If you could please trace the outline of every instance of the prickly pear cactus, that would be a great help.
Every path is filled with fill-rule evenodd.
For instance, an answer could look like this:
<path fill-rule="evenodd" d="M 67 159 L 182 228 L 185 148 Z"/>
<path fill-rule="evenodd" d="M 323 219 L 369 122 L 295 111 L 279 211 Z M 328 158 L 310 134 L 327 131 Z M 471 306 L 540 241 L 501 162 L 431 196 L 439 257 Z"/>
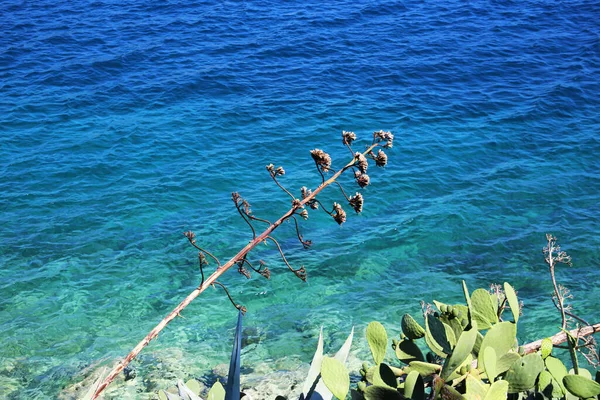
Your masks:
<path fill-rule="evenodd" d="M 495 306 L 489 292 L 484 289 L 476 289 L 471 295 L 471 301 L 473 308 L 473 318 L 477 323 L 480 330 L 489 329 L 494 324 L 498 323 L 497 308 L 497 301 Z"/>
<path fill-rule="evenodd" d="M 544 368 L 544 363 L 541 356 L 537 353 L 528 354 L 514 362 L 506 373 L 504 378 L 509 384 L 509 393 L 516 393 L 526 391 L 534 388 L 537 378 Z"/>
<path fill-rule="evenodd" d="M 552 340 L 549 338 L 544 338 L 541 343 L 541 345 L 540 349 L 542 358 L 545 359 L 549 356 L 550 356 L 552 352 L 553 346 Z"/>
<path fill-rule="evenodd" d="M 373 321 L 368 325 L 366 333 L 368 343 L 374 360 L 377 365 L 382 362 L 385 356 L 387 347 L 387 334 L 385 329 L 382 324 L 376 321 Z"/>
<path fill-rule="evenodd" d="M 400 341 L 394 340 L 393 344 L 393 348 L 398 359 L 403 363 L 408 364 L 413 361 L 424 361 L 424 357 L 418 345 L 412 340 L 406 338 Z"/>
<path fill-rule="evenodd" d="M 572 394 L 582 399 L 586 399 L 594 397 L 600 395 L 600 384 L 594 381 L 587 377 L 579 375 L 566 375 L 563 379 L 563 383 L 566 389 Z"/>
<path fill-rule="evenodd" d="M 404 383 L 404 397 L 414 400 L 425 400 L 424 382 L 420 374 L 416 371 L 411 371 L 407 376 Z"/>
<path fill-rule="evenodd" d="M 425 334 L 425 329 L 409 314 L 404 314 L 402 318 L 401 325 L 402 331 L 409 339 L 414 340 L 422 338 Z"/>
<path fill-rule="evenodd" d="M 392 340 L 392 347 L 398 360 L 406 365 L 400 368 L 382 363 L 385 352 L 383 346 L 387 344 L 387 335 L 382 325 L 374 322 L 367 328 L 367 336 L 372 353 L 377 365 L 372 367 L 365 365 L 361 371 L 363 379 L 351 396 L 353 400 L 387 400 L 391 399 L 432 400 L 495 400 L 535 398 L 574 400 L 578 397 L 584 399 L 600 395 L 600 383 L 592 381 L 590 373 L 580 368 L 580 374 L 569 373 L 563 363 L 552 355 L 553 346 L 550 339 L 543 340 L 540 352 L 525 355 L 517 342 L 517 324 L 520 314 L 520 305 L 513 288 L 508 283 L 504 283 L 504 292 L 499 289 L 492 292 L 481 288 L 470 293 L 463 280 L 463 288 L 466 304 L 448 304 L 433 300 L 437 311 L 429 306 L 425 307 L 423 328 L 410 314 L 405 314 L 402 319 L 400 340 Z M 509 306 L 513 317 L 512 322 L 503 317 L 503 312 Z M 426 345 L 430 351 L 424 351 Z"/>
<path fill-rule="evenodd" d="M 478 358 L 478 363 L 481 367 L 485 365 L 484 359 L 486 347 L 490 346 L 494 348 L 497 361 L 511 350 L 515 344 L 516 338 L 516 325 L 511 322 L 500 322 L 500 323 L 493 325 L 487 332 L 482 342 Z"/>

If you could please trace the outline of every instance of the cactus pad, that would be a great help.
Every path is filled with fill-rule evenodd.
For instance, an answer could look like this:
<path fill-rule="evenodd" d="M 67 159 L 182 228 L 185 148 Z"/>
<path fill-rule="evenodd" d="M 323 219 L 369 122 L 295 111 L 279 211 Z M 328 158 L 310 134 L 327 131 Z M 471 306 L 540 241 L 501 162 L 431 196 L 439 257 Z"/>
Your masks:
<path fill-rule="evenodd" d="M 544 368 L 544 362 L 538 353 L 533 353 L 524 356 L 514 362 L 506 373 L 504 378 L 509 384 L 509 393 L 516 393 L 528 390 L 533 388 L 538 376 Z"/>
<path fill-rule="evenodd" d="M 409 314 L 404 314 L 403 318 L 402 316 L 401 327 L 403 332 L 409 339 L 414 340 L 418 339 L 423 337 L 425 333 L 425 329 L 419 325 L 415 319 Z"/>
<path fill-rule="evenodd" d="M 366 335 L 369 346 L 374 360 L 376 364 L 381 363 L 384 359 L 387 347 L 387 334 L 385 329 L 382 324 L 376 321 L 373 321 L 367 326 Z"/>

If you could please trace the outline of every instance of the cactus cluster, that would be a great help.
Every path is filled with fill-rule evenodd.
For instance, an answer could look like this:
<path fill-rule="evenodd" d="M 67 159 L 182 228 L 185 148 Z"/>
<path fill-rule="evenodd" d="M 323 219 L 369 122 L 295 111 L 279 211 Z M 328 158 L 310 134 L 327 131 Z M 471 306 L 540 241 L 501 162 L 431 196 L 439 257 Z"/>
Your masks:
<path fill-rule="evenodd" d="M 512 286 L 505 282 L 502 291 L 497 287 L 491 292 L 479 288 L 470 294 L 463 281 L 463 290 L 466 304 L 447 304 L 434 300 L 434 306 L 424 306 L 423 325 L 409 314 L 404 314 L 400 323 L 401 335 L 390 339 L 394 357 L 389 363 L 390 338 L 384 326 L 376 321 L 370 323 L 365 331 L 374 364 L 363 363 L 356 389 L 351 389 L 351 377 L 344 364 L 348 356 L 353 338 L 353 330 L 337 353 L 332 358 L 323 354 L 323 335 L 321 330 L 316 351 L 299 400 L 344 400 L 349 397 L 354 400 L 498 400 L 593 399 L 600 395 L 600 373 L 596 372 L 595 381 L 589 371 L 581 367 L 568 371 L 564 363 L 553 355 L 554 345 L 549 338 L 542 340 L 538 350 L 528 352 L 517 344 L 517 323 L 520 312 L 518 299 Z M 239 387 L 239 335 L 241 331 L 241 317 L 240 313 L 226 389 L 217 380 L 206 396 L 206 400 L 239 400 L 241 395 Z M 201 399 L 198 381 L 191 380 L 185 383 L 179 381 L 176 387 L 158 393 L 159 400 L 190 399 Z M 505 316 L 504 311 L 510 309 L 510 316 Z"/>
<path fill-rule="evenodd" d="M 373 357 L 374 365 L 364 363 L 360 372 L 362 379 L 351 393 L 353 399 L 380 400 L 396 399 L 429 400 L 445 399 L 460 400 L 498 400 L 510 398 L 518 399 L 532 397 L 539 399 L 589 399 L 600 395 L 600 383 L 594 381 L 587 370 L 580 368 L 577 375 L 572 369 L 569 373 L 562 361 L 552 355 L 553 345 L 549 339 L 544 340 L 539 351 L 524 355 L 517 341 L 517 324 L 520 313 L 519 302 L 515 291 L 509 283 L 491 292 L 485 289 L 478 289 L 470 293 L 463 281 L 465 304 L 450 304 L 434 301 L 435 307 L 425 307 L 422 326 L 411 314 L 404 314 L 400 324 L 402 332 L 399 338 L 392 338 L 391 344 L 396 360 L 388 363 L 386 356 L 388 335 L 384 327 L 378 322 L 372 322 L 367 328 L 366 337 Z"/>

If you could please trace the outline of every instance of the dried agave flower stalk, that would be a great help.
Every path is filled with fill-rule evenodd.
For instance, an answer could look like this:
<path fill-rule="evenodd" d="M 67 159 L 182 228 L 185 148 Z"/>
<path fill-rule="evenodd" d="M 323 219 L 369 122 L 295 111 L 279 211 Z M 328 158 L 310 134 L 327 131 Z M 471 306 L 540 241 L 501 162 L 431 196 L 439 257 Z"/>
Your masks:
<path fill-rule="evenodd" d="M 273 222 L 255 216 L 252 212 L 249 202 L 236 193 L 232 193 L 232 199 L 237 210 L 241 217 L 249 226 L 252 232 L 252 240 L 227 262 L 222 264 L 215 256 L 198 245 L 196 235 L 190 231 L 183 233 L 191 245 L 197 249 L 202 282 L 153 329 L 145 337 L 124 359 L 117 364 L 96 390 L 93 399 L 97 398 L 122 370 L 174 319 L 199 295 L 211 286 L 217 285 L 223 288 L 233 305 L 242 312 L 246 312 L 245 307 L 236 303 L 225 286 L 216 280 L 235 264 L 238 268 L 238 272 L 247 277 L 251 277 L 248 267 L 268 279 L 271 273 L 262 260 L 256 269 L 248 259 L 248 253 L 261 243 L 269 241 L 275 244 L 285 265 L 299 278 L 304 281 L 307 277 L 306 268 L 302 266 L 296 269 L 290 265 L 276 239 L 271 236 L 272 232 L 284 222 L 291 218 L 295 223 L 298 238 L 305 249 L 313 243 L 309 240 L 304 240 L 300 233 L 297 215 L 303 220 L 308 219 L 308 208 L 318 211 L 320 202 L 315 198 L 324 189 L 334 183 L 338 184 L 348 204 L 358 213 L 362 212 L 364 201 L 362 194 L 358 193 L 348 198 L 337 180 L 346 171 L 352 170 L 358 185 L 364 189 L 371 181 L 366 173 L 368 168 L 368 158 L 373 159 L 378 167 L 387 165 L 387 157 L 380 148 L 392 148 L 393 136 L 389 131 L 378 131 L 373 133 L 373 140 L 364 152 L 356 152 L 351 148 L 357 137 L 354 132 L 342 131 L 342 143 L 351 151 L 352 159 L 337 171 L 332 170 L 332 157 L 321 149 L 314 149 L 310 153 L 323 182 L 313 190 L 304 187 L 300 188 L 301 198 L 297 198 L 279 182 L 279 178 L 286 175 L 283 167 L 275 167 L 272 163 L 265 167 L 276 184 L 292 199 L 291 208 L 278 219 Z M 331 213 L 321 206 L 321 210 L 329 214 L 340 225 L 346 221 L 347 216 L 341 205 L 335 202 Z M 204 268 L 208 266 L 208 257 L 217 264 L 216 270 L 205 280 Z M 261 223 L 266 226 L 263 232 L 258 234 L 253 223 Z M 325 174 L 333 173 L 327 180 Z M 372 152 L 379 149 L 377 156 Z"/>

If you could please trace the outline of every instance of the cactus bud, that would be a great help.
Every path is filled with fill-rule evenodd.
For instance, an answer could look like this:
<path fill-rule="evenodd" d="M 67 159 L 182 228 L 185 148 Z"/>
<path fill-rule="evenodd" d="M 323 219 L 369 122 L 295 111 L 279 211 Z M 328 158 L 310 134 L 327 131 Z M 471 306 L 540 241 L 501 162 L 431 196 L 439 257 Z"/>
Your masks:
<path fill-rule="evenodd" d="M 462 314 L 457 308 L 453 308 L 452 311 L 452 313 L 453 317 L 457 318 L 461 317 L 461 313 Z"/>

